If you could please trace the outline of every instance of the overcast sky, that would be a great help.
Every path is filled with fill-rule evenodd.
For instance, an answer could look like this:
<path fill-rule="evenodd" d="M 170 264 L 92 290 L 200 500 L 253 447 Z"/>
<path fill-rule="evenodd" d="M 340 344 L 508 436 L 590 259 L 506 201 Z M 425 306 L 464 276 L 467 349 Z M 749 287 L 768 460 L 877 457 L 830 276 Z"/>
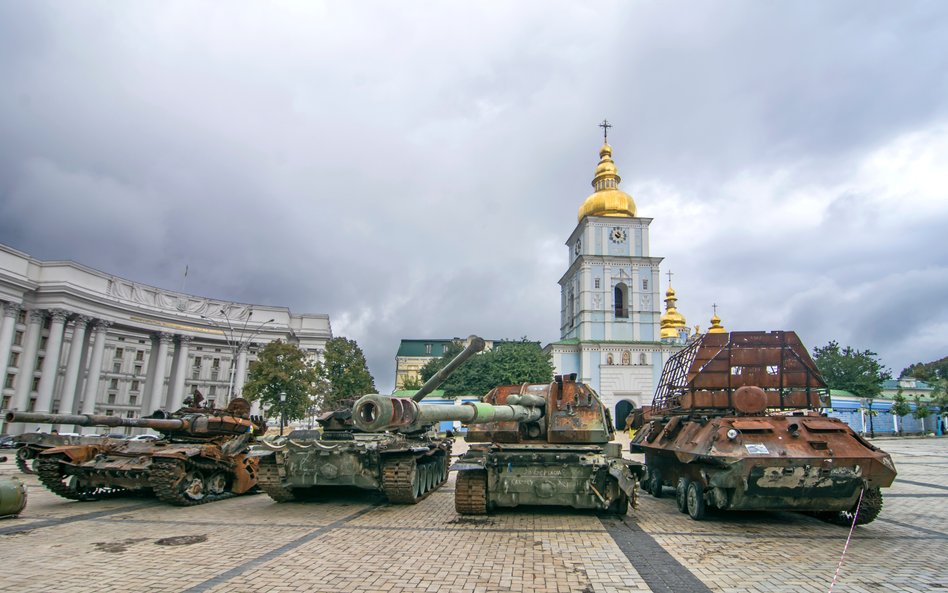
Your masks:
<path fill-rule="evenodd" d="M 359 341 L 381 392 L 391 390 L 399 339 L 480 335 L 491 338 L 559 339 L 560 277 L 568 265 L 565 245 L 596 168 L 604 116 L 614 124 L 610 139 L 623 184 L 651 225 L 651 254 L 665 258 L 689 324 L 707 327 L 714 302 L 728 330 L 796 330 L 811 350 L 830 341 L 875 350 L 895 374 L 910 363 L 948 356 L 948 4 L 942 2 L 405 2 L 0 2 L 0 241 L 40 259 L 69 259 L 126 278 L 177 291 L 188 265 L 187 293 L 329 314 L 334 334 Z"/>

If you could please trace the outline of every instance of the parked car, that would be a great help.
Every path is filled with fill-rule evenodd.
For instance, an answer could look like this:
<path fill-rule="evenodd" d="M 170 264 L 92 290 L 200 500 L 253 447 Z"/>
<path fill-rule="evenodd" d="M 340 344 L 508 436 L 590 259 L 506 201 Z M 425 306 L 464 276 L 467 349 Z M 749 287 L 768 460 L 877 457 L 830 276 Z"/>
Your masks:
<path fill-rule="evenodd" d="M 4 435 L 0 437 L 0 449 L 11 449 L 16 448 L 15 440 L 15 436 L 11 435 Z"/>
<path fill-rule="evenodd" d="M 129 438 L 128 440 L 133 441 L 149 441 L 158 440 L 159 437 L 149 434 L 142 434 L 140 435 L 136 435 Z"/>

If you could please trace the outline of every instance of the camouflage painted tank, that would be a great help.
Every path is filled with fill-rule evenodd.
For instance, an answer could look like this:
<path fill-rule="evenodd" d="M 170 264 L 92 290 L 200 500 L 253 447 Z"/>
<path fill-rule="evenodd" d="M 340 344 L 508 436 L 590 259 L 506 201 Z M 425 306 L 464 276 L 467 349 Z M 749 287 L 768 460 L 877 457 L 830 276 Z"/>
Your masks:
<path fill-rule="evenodd" d="M 200 504 L 247 492 L 257 484 L 257 462 L 246 455 L 248 447 L 256 435 L 265 433 L 266 428 L 262 419 L 249 416 L 249 402 L 238 397 L 224 410 L 200 407 L 186 407 L 169 414 L 160 411 L 147 418 L 125 418 L 114 416 L 74 415 L 9 412 L 6 417 L 8 422 L 67 424 L 83 426 L 126 426 L 151 428 L 162 433 L 161 439 L 150 441 L 102 439 L 98 442 L 47 448 L 41 452 L 37 461 L 37 474 L 44 486 L 59 496 L 74 500 L 95 500 L 129 491 L 151 489 L 160 500 L 174 505 L 185 506 Z"/>
<path fill-rule="evenodd" d="M 859 525 L 875 520 L 882 508 L 881 488 L 890 486 L 897 474 L 890 456 L 859 436 L 843 421 L 820 414 L 820 408 L 829 405 L 827 388 L 813 361 L 794 331 L 705 333 L 668 360 L 655 394 L 647 424 L 635 434 L 631 451 L 644 453 L 647 470 L 642 486 L 659 498 L 667 485 L 675 489 L 678 508 L 698 521 L 704 517 L 707 509 L 804 511 L 832 522 L 851 524 L 855 514 Z"/>
<path fill-rule="evenodd" d="M 420 423 L 404 430 L 374 432 L 361 430 L 352 421 L 350 409 L 326 413 L 318 419 L 322 431 L 293 431 L 286 440 L 256 445 L 251 454 L 260 459 L 259 486 L 277 502 L 294 501 L 303 490 L 327 487 L 346 486 L 382 491 L 392 503 L 415 504 L 444 484 L 448 476 L 453 439 L 438 433 L 433 423 Z M 435 389 L 462 363 L 484 348 L 484 340 L 473 335 L 464 350 L 442 370 L 428 381 L 411 399 L 418 401 Z M 390 400 L 387 396 L 373 396 Z"/>
<path fill-rule="evenodd" d="M 642 470 L 641 464 L 622 458 L 620 444 L 610 442 L 615 433 L 608 412 L 593 389 L 570 376 L 556 376 L 553 383 L 500 386 L 493 389 L 481 401 L 452 406 L 421 404 L 408 399 L 366 396 L 357 401 L 352 412 L 355 423 L 364 430 L 400 429 L 404 430 L 438 421 L 455 420 L 468 425 L 466 440 L 471 446 L 452 468 L 458 471 L 455 499 L 456 510 L 462 514 L 484 514 L 496 507 L 515 507 L 521 505 L 560 505 L 583 509 L 596 509 L 625 514 L 630 503 L 635 504 L 637 480 Z"/>

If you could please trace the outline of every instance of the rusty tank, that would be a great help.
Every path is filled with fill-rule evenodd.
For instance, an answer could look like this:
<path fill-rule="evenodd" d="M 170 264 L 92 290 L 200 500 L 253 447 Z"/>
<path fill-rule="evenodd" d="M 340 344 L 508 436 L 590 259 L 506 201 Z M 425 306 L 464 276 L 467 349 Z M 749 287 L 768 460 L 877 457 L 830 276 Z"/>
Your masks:
<path fill-rule="evenodd" d="M 646 469 L 641 485 L 656 497 L 664 496 L 666 486 L 675 489 L 677 507 L 697 521 L 704 518 L 708 509 L 802 511 L 828 521 L 848 525 L 870 523 L 882 509 L 882 488 L 892 485 L 897 472 L 890 456 L 854 432 L 848 425 L 819 411 L 829 405 L 828 387 L 799 338 L 793 331 L 751 331 L 701 334 L 667 361 L 645 425 L 635 434 L 630 450 L 644 453 Z"/>
<path fill-rule="evenodd" d="M 35 474 L 37 460 L 42 451 L 55 447 L 90 444 L 102 444 L 107 437 L 96 435 L 65 435 L 42 432 L 33 432 L 17 435 L 14 439 L 16 450 L 16 465 L 23 474 Z"/>
<path fill-rule="evenodd" d="M 630 504 L 635 505 L 637 483 L 643 465 L 622 457 L 620 444 L 612 442 L 614 431 L 608 411 L 592 388 L 575 380 L 576 375 L 557 376 L 552 383 L 498 386 L 479 401 L 450 406 L 426 404 L 404 398 L 389 398 L 373 395 L 363 397 L 354 404 L 352 416 L 357 426 L 365 430 L 411 430 L 415 427 L 446 420 L 459 421 L 468 426 L 466 440 L 471 446 L 450 469 L 458 471 L 454 506 L 461 515 L 485 514 L 497 507 L 516 507 L 520 505 L 555 505 L 625 514 Z"/>
<path fill-rule="evenodd" d="M 112 416 L 8 412 L 6 421 L 86 426 L 143 427 L 158 431 L 163 436 L 156 440 L 101 439 L 97 442 L 52 447 L 39 452 L 36 469 L 40 482 L 53 493 L 71 500 L 90 501 L 135 491 L 151 490 L 158 499 L 174 505 L 187 506 L 205 503 L 249 492 L 257 483 L 257 460 L 247 456 L 247 451 L 255 436 L 264 434 L 266 427 L 262 418 L 249 416 L 249 402 L 237 397 L 224 409 L 200 407 L 199 402 L 171 413 L 159 411 L 149 417 L 127 418 Z"/>
<path fill-rule="evenodd" d="M 263 442 L 254 446 L 251 455 L 260 459 L 259 485 L 263 491 L 278 502 L 298 500 L 305 491 L 342 486 L 381 491 L 394 504 L 414 504 L 431 494 L 447 481 L 453 438 L 439 433 L 434 422 L 421 423 L 391 431 L 366 431 L 353 422 L 350 408 L 326 413 L 319 417 L 320 431 L 294 431 L 285 439 L 270 443 Z M 419 401 L 445 381 L 452 372 L 472 356 L 485 348 L 483 339 L 471 335 L 464 350 L 428 381 L 408 401 Z M 372 395 L 389 400 L 388 396 Z"/>

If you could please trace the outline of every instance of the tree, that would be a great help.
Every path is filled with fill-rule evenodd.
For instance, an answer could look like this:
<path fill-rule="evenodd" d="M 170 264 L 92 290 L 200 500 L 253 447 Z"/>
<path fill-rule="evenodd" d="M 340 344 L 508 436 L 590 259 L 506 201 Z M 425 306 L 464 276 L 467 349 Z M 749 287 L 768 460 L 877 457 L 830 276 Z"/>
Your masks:
<path fill-rule="evenodd" d="M 903 435 L 903 427 L 902 418 L 907 415 L 912 411 L 910 406 L 903 394 L 901 388 L 899 388 L 896 395 L 893 398 L 893 403 L 890 410 L 892 414 L 896 415 L 899 419 L 899 428 L 898 433 Z"/>
<path fill-rule="evenodd" d="M 409 390 L 416 391 L 421 388 L 423 384 L 419 377 L 414 375 L 410 375 L 403 378 L 402 383 L 401 389 L 405 390 Z"/>
<path fill-rule="evenodd" d="M 543 353 L 538 343 L 529 341 L 525 337 L 518 341 L 506 341 L 496 342 L 492 350 L 474 356 L 458 368 L 442 385 L 446 397 L 455 397 L 459 395 L 482 395 L 498 385 L 526 383 L 544 383 L 552 381 L 553 369 L 550 355 Z M 463 345 L 459 340 L 450 345 L 442 357 L 431 360 L 421 369 L 421 378 L 426 381 L 460 353 L 463 349 Z"/>
<path fill-rule="evenodd" d="M 250 364 L 249 378 L 243 389 L 243 396 L 252 401 L 259 401 L 264 409 L 268 410 L 268 415 L 272 416 L 284 410 L 288 418 L 295 419 L 303 418 L 312 402 L 315 386 L 318 379 L 314 365 L 309 359 L 306 352 L 295 345 L 277 340 L 266 345 L 259 353 L 256 360 Z M 286 400 L 281 408 L 280 393 L 286 393 Z"/>
<path fill-rule="evenodd" d="M 948 356 L 928 363 L 923 363 L 919 362 L 911 365 L 902 370 L 899 377 L 910 377 L 929 382 L 933 382 L 939 379 L 948 379 Z"/>
<path fill-rule="evenodd" d="M 827 346 L 815 349 L 813 358 L 829 388 L 849 391 L 855 395 L 866 400 L 870 423 L 870 436 L 874 438 L 873 411 L 872 407 L 875 398 L 881 394 L 883 382 L 891 377 L 891 373 L 876 359 L 877 354 L 869 350 L 858 351 L 848 346 L 842 349 L 836 341 L 830 341 Z"/>
<path fill-rule="evenodd" d="M 364 354 L 356 342 L 343 337 L 337 337 L 329 340 L 326 345 L 323 361 L 316 364 L 317 376 L 328 383 L 328 391 L 320 404 L 323 410 L 334 410 L 344 406 L 348 401 L 377 391 L 373 378 L 368 369 Z"/>
<path fill-rule="evenodd" d="M 935 381 L 932 396 L 932 400 L 930 406 L 936 416 L 936 434 L 941 435 L 942 431 L 942 415 L 948 412 L 948 378 L 943 378 Z"/>
<path fill-rule="evenodd" d="M 932 412 L 928 405 L 920 400 L 919 396 L 914 397 L 915 409 L 912 413 L 913 417 L 921 421 L 922 425 L 922 433 L 926 433 L 925 418 L 929 417 L 932 413 Z"/>

